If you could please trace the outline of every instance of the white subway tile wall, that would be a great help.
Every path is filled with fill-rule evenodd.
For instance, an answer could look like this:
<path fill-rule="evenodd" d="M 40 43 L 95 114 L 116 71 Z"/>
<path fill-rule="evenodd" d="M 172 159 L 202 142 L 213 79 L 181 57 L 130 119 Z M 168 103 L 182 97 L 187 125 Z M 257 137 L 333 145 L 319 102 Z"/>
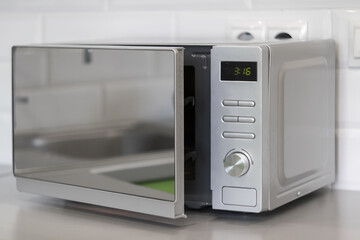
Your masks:
<path fill-rule="evenodd" d="M 12 131 L 11 104 L 11 66 L 10 62 L 1 61 L 0 64 L 0 164 L 12 164 L 12 134 L 11 136 Z"/>
<path fill-rule="evenodd" d="M 171 1 L 167 0 L 121 0 L 109 0 L 109 9 L 117 10 L 132 9 L 139 9 L 162 10 L 201 10 L 199 11 L 208 10 L 216 10 L 220 9 L 235 10 L 233 9 L 242 10 L 251 9 L 252 3 L 253 0 L 180 0 Z"/>
<path fill-rule="evenodd" d="M 351 128 L 347 129 L 342 128 L 337 131 L 337 150 L 336 154 L 337 158 L 337 163 L 336 168 L 337 179 L 336 183 L 334 187 L 338 189 L 355 190 L 360 191 L 360 179 L 358 170 L 360 166 L 359 156 L 360 136 L 360 129 Z"/>
<path fill-rule="evenodd" d="M 17 44 L 100 40 L 105 39 L 128 39 L 161 38 L 174 39 L 179 38 L 226 39 L 235 41 L 240 32 L 250 29 L 258 39 L 271 40 L 277 32 L 284 29 L 289 31 L 295 38 L 304 39 L 335 38 L 337 45 L 338 58 L 337 67 L 337 179 L 336 188 L 356 190 L 360 190 L 360 176 L 357 172 L 360 152 L 360 109 L 357 105 L 360 101 L 360 67 L 349 66 L 351 55 L 348 51 L 353 51 L 353 27 L 360 27 L 360 1 L 356 0 L 251 0 L 178 0 L 172 1 L 157 0 L 1 0 L 0 6 L 0 164 L 11 164 L 11 62 L 11 46 Z M 104 113 L 102 109 L 96 109 L 97 114 Z M 89 111 L 90 117 L 95 117 L 94 112 Z M 108 89 L 110 102 L 112 89 Z M 25 87 L 35 83 L 23 83 Z"/>
<path fill-rule="evenodd" d="M 356 129 L 360 129 L 360 108 L 359 110 L 360 96 L 359 92 L 360 90 L 360 69 L 338 69 L 337 72 L 337 127 L 340 129 L 347 129 L 351 128 Z"/>
<path fill-rule="evenodd" d="M 327 9 L 332 8 L 330 9 L 339 8 L 353 8 L 360 7 L 360 2 L 356 0 L 340 0 L 342 1 L 334 0 L 280 0 L 253 0 L 253 8 L 258 9 Z"/>
<path fill-rule="evenodd" d="M 11 107 L 11 64 L 12 63 L 4 61 L 0 62 L 0 113 L 2 113 L 10 115 Z M 0 132 L 0 135 L 2 135 L 2 132 Z M 2 126 L 1 124 L 0 127 Z M 0 161 L 1 163 L 1 158 Z"/>
<path fill-rule="evenodd" d="M 2 0 L 0 3 L 0 11 L 18 12 L 19 11 L 37 11 L 35 12 L 42 11 L 46 12 L 65 11 L 88 11 L 101 10 L 105 9 L 108 0 Z"/>
<path fill-rule="evenodd" d="M 0 30 L 1 34 L 0 41 L 0 61 L 5 61 L 9 62 L 11 58 L 11 49 L 12 45 L 16 44 L 33 43 L 37 43 L 41 41 L 42 32 L 41 27 L 41 16 L 37 15 L 17 14 L 0 14 Z"/>
<path fill-rule="evenodd" d="M 85 41 L 107 39 L 118 39 L 144 37 L 156 38 L 157 37 L 166 37 L 170 38 L 174 36 L 175 29 L 174 26 L 175 22 L 174 15 L 164 12 L 131 12 L 111 13 L 101 12 L 99 13 L 71 13 L 48 15 L 44 16 L 44 42 L 51 42 L 78 41 Z"/>

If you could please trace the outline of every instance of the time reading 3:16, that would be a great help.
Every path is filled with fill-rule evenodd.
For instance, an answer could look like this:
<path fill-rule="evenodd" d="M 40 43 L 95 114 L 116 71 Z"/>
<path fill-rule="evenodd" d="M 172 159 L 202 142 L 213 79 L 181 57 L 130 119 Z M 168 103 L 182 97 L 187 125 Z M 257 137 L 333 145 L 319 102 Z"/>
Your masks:
<path fill-rule="evenodd" d="M 243 68 L 243 70 L 239 67 L 235 67 L 234 71 L 234 75 L 238 75 L 240 74 L 249 76 L 250 74 L 251 76 L 251 67 Z"/>
<path fill-rule="evenodd" d="M 257 62 L 238 62 L 222 61 L 221 64 L 221 81 L 257 81 Z"/>

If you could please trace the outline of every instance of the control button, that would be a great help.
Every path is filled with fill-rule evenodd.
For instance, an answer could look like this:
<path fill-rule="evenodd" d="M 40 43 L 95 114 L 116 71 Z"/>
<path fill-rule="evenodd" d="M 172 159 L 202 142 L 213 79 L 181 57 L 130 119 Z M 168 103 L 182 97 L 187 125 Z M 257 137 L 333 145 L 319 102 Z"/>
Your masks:
<path fill-rule="evenodd" d="M 238 122 L 238 117 L 236 116 L 223 116 L 223 118 L 222 118 L 224 122 Z"/>
<path fill-rule="evenodd" d="M 237 100 L 223 100 L 223 106 L 228 106 L 245 107 L 253 107 L 255 106 L 255 102 L 253 101 Z"/>
<path fill-rule="evenodd" d="M 223 105 L 226 106 L 238 106 L 238 101 L 236 100 L 223 100 Z"/>
<path fill-rule="evenodd" d="M 231 138 L 248 139 L 253 139 L 255 138 L 255 134 L 251 133 L 232 132 L 223 132 L 223 134 L 222 134 L 224 138 Z"/>
<path fill-rule="evenodd" d="M 239 100 L 238 102 L 238 106 L 243 107 L 253 107 L 255 106 L 255 102 L 253 101 L 245 101 Z"/>
<path fill-rule="evenodd" d="M 224 166 L 225 172 L 231 176 L 235 177 L 239 177 L 247 173 L 250 167 L 250 161 L 249 159 L 244 153 L 240 152 L 236 152 L 227 156 L 224 160 Z"/>
<path fill-rule="evenodd" d="M 255 118 L 253 117 L 238 117 L 238 120 L 237 121 L 241 123 L 253 123 L 255 122 Z"/>

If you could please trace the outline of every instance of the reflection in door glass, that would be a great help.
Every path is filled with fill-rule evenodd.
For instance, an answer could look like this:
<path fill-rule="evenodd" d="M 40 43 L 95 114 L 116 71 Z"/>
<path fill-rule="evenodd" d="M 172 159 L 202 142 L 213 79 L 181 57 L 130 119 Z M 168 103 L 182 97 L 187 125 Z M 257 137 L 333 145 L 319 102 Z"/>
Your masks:
<path fill-rule="evenodd" d="M 15 174 L 19 176 L 103 190 L 171 201 L 175 201 L 174 145 L 175 133 L 174 84 L 174 53 L 169 50 L 148 50 L 61 48 L 18 47 L 15 51 L 14 60 L 14 146 Z"/>

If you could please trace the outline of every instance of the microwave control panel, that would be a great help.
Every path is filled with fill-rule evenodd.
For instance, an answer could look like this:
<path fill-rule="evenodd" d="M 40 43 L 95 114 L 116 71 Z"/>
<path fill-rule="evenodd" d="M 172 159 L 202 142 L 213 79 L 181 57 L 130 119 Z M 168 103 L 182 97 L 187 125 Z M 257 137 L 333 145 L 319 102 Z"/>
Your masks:
<path fill-rule="evenodd" d="M 263 98 L 264 86 L 268 81 L 268 48 L 259 46 L 235 46 L 214 46 L 211 53 L 211 183 L 213 208 L 218 209 L 247 212 L 261 212 L 263 206 L 262 201 L 264 192 L 263 183 L 263 107 L 265 99 Z"/>

